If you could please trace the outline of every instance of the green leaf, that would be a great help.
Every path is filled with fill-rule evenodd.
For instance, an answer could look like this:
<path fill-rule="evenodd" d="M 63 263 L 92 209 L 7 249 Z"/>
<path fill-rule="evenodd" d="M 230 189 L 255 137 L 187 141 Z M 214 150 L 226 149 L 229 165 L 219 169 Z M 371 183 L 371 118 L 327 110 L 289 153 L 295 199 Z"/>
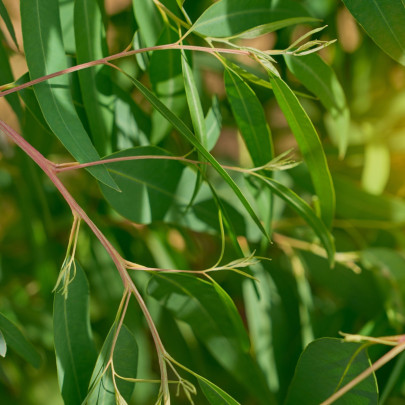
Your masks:
<path fill-rule="evenodd" d="M 112 405 L 116 405 L 116 394 L 112 379 L 111 366 L 104 372 L 110 357 L 114 336 L 116 332 L 116 325 L 113 325 L 106 338 L 97 360 L 91 379 L 89 386 L 89 394 L 83 404 Z M 138 365 L 138 346 L 135 338 L 129 329 L 123 324 L 118 336 L 114 352 L 113 359 L 115 372 L 122 377 L 129 378 L 136 378 Z M 116 380 L 119 392 L 126 401 L 129 401 L 133 392 L 135 386 L 135 382 L 125 381 L 116 377 Z"/>
<path fill-rule="evenodd" d="M 0 329 L 0 356 L 5 357 L 6 355 L 7 349 L 7 345 L 3 334 Z"/>
<path fill-rule="evenodd" d="M 344 92 L 333 70 L 323 60 L 319 55 L 315 53 L 301 56 L 287 55 L 284 56 L 289 70 L 301 81 L 304 86 L 320 99 L 321 102 L 331 115 L 333 129 L 338 135 L 337 141 L 339 149 L 339 155 L 343 157 L 346 151 L 349 137 L 350 115 Z"/>
<path fill-rule="evenodd" d="M 7 10 L 5 6 L 4 5 L 3 0 L 0 0 L 0 15 L 3 20 L 12 39 L 18 50 L 18 45 L 15 32 L 14 27 L 11 20 Z"/>
<path fill-rule="evenodd" d="M 111 153 L 111 148 L 110 141 L 113 123 L 113 107 L 114 99 L 111 95 L 112 91 L 108 68 L 101 66 L 96 66 L 78 72 L 82 97 L 93 140 L 96 148 L 101 155 Z M 74 21 L 77 64 L 99 59 L 107 55 L 107 47 L 102 12 L 98 1 L 77 0 L 74 4 Z"/>
<path fill-rule="evenodd" d="M 120 186 L 121 192 L 118 192 L 100 183 L 103 194 L 107 200 L 117 212 L 134 222 L 146 224 L 163 219 L 173 202 L 184 165 L 175 160 L 147 159 L 107 163 L 106 165 L 114 180 Z M 118 152 L 108 156 L 105 159 L 117 158 L 131 156 L 170 156 L 167 152 L 157 147 L 150 146 L 133 148 Z"/>
<path fill-rule="evenodd" d="M 343 386 L 370 366 L 370 362 L 368 356 L 364 350 L 359 351 L 361 344 L 344 342 L 340 339 L 325 338 L 316 340 L 309 344 L 302 354 L 297 365 L 294 377 L 291 383 L 285 405 L 315 405 L 322 402 Z M 344 405 L 372 405 L 378 403 L 378 391 L 375 376 L 370 375 L 341 398 L 338 403 Z"/>
<path fill-rule="evenodd" d="M 317 195 L 319 199 L 322 219 L 327 226 L 331 226 L 335 210 L 335 193 L 326 158 L 323 148 L 317 133 L 311 121 L 294 94 L 284 81 L 276 76 L 270 75 L 270 81 L 278 103 L 285 116 L 294 135 L 307 166 Z"/>
<path fill-rule="evenodd" d="M 228 294 L 216 283 L 212 284 L 192 276 L 179 274 L 174 274 L 167 276 L 159 274 L 153 277 L 148 284 L 148 293 L 156 299 L 178 319 L 189 324 L 195 334 L 205 345 L 218 362 L 259 399 L 264 404 L 273 404 L 273 398 L 268 389 L 261 373 L 249 354 L 249 340 L 239 315 L 235 306 Z"/>
<path fill-rule="evenodd" d="M 273 148 L 270 130 L 266 120 L 263 108 L 258 98 L 251 88 L 236 74 L 227 68 L 225 71 L 225 85 L 227 94 L 232 110 L 242 136 L 245 142 L 253 162 L 256 167 L 262 166 L 270 161 L 273 157 Z"/>
<path fill-rule="evenodd" d="M 162 21 L 157 8 L 154 3 L 149 0 L 132 0 L 133 6 L 133 10 L 137 24 L 139 28 L 139 32 L 142 40 L 145 45 L 149 47 L 156 45 L 158 39 L 162 29 Z"/>
<path fill-rule="evenodd" d="M 137 88 L 152 105 L 155 108 L 169 121 L 173 124 L 173 125 L 185 139 L 189 141 L 213 167 L 228 184 L 263 234 L 269 239 L 268 235 L 262 224 L 248 201 L 239 188 L 226 171 L 221 166 L 217 161 L 201 144 L 185 124 L 174 114 L 155 96 L 140 82 L 132 77 L 131 79 Z"/>
<path fill-rule="evenodd" d="M 55 292 L 53 321 L 54 325 L 54 340 L 57 363 L 58 375 L 59 383 L 64 401 L 68 404 L 80 404 L 86 396 L 88 385 L 97 356 L 91 332 L 89 308 L 90 302 L 89 286 L 84 272 L 76 261 L 76 273 L 73 281 L 69 284 L 67 297 L 60 291 Z"/>
<path fill-rule="evenodd" d="M 326 251 L 330 265 L 333 266 L 334 260 L 335 248 L 333 238 L 327 227 L 325 225 L 315 214 L 309 205 L 300 197 L 290 189 L 273 179 L 261 177 L 262 179 L 269 187 L 272 191 L 280 197 L 303 218 L 314 231 L 319 238 Z"/>
<path fill-rule="evenodd" d="M 350 12 L 359 23 L 380 48 L 391 57 L 403 65 L 405 65 L 405 28 L 404 24 L 405 18 L 405 6 L 403 0 L 371 0 L 366 3 L 360 0 L 342 0 Z"/>
<path fill-rule="evenodd" d="M 207 137 L 207 143 L 206 147 L 207 151 L 211 151 L 213 149 L 217 142 L 221 132 L 222 118 L 218 100 L 217 96 L 213 96 L 212 101 L 212 105 L 207 114 L 205 118 L 205 124 L 207 132 L 206 139 Z"/>
<path fill-rule="evenodd" d="M 67 68 L 65 53 L 63 45 L 60 23 L 58 1 L 50 2 L 46 0 L 21 0 L 21 14 L 25 53 L 31 79 L 37 78 Z M 69 88 L 69 79 L 67 75 L 62 75 L 47 81 L 37 84 L 34 89 L 43 114 L 51 129 L 64 145 L 69 152 L 81 163 L 99 160 L 99 156 L 91 142 L 75 110 Z M 116 186 L 103 165 L 89 168 L 89 172 L 100 181 L 113 188 Z"/>
<path fill-rule="evenodd" d="M 32 364 L 35 368 L 39 368 L 41 363 L 41 358 L 39 354 L 30 342 L 26 338 L 17 326 L 0 312 L 0 330 L 6 343 L 10 347 L 20 356 L 26 361 Z"/>
<path fill-rule="evenodd" d="M 239 405 L 239 403 L 228 394 L 220 388 L 208 380 L 198 375 L 198 382 L 205 396 L 211 405 Z"/>
<path fill-rule="evenodd" d="M 215 3 L 206 10 L 198 19 L 191 28 L 190 31 L 195 31 L 203 35 L 211 37 L 228 37 L 233 36 L 257 26 L 277 22 L 291 18 L 307 16 L 308 14 L 304 7 L 292 0 L 284 0 L 272 6 L 270 1 L 266 0 L 220 0 Z"/>

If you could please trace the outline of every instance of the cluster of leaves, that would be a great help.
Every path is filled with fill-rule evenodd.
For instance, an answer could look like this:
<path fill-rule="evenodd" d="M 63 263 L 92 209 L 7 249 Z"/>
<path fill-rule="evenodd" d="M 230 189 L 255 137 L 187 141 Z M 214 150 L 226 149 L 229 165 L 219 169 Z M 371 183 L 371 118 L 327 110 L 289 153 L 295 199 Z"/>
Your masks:
<path fill-rule="evenodd" d="M 335 1 L 255 0 L 184 1 L 178 0 L 133 0 L 133 6 L 108 16 L 101 0 L 20 0 L 22 43 L 1 0 L 0 63 L 0 93 L 11 107 L 18 132 L 11 127 L 12 120 L 0 120 L 0 180 L 2 217 L 0 221 L 0 356 L 0 397 L 11 403 L 88 404 L 165 404 L 174 403 L 223 404 L 314 404 L 345 403 L 368 404 L 386 403 L 405 398 L 402 330 L 405 322 L 403 267 L 405 204 L 400 197 L 403 190 L 390 171 L 403 151 L 404 135 L 405 41 L 403 0 L 363 2 L 356 0 Z M 373 41 L 352 26 L 351 31 L 364 41 L 351 55 L 334 37 L 343 35 L 351 12 Z M 12 72 L 13 58 L 23 55 L 29 72 L 16 79 Z M 73 222 L 66 255 L 64 249 L 73 213 Z M 336 339 L 341 330 L 359 335 Z M 376 343 L 395 346 L 387 354 Z M 335 72 L 317 53 L 334 62 Z M 396 356 L 395 361 L 375 374 L 377 369 Z"/>

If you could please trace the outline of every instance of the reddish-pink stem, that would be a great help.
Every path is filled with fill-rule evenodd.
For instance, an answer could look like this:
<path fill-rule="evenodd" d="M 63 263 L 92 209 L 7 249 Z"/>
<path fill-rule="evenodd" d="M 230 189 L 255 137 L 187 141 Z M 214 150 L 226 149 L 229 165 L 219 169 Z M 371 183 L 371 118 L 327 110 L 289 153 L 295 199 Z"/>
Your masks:
<path fill-rule="evenodd" d="M 219 48 L 210 48 L 198 46 L 186 45 L 180 45 L 176 43 L 167 44 L 150 47 L 129 51 L 125 51 L 96 60 L 84 63 L 49 74 L 1 92 L 0 93 L 0 97 L 3 97 L 7 95 L 37 84 L 61 75 L 66 74 L 85 69 L 90 67 L 108 63 L 110 61 L 137 54 L 157 50 L 168 50 L 173 49 L 197 51 L 209 53 L 224 53 L 237 54 L 247 56 L 251 55 L 249 51 L 235 49 Z"/>

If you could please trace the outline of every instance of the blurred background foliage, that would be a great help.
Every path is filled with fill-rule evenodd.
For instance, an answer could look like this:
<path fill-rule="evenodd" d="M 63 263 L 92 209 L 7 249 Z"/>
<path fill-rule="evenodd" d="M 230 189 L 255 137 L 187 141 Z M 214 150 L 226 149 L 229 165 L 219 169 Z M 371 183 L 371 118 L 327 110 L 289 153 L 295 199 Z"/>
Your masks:
<path fill-rule="evenodd" d="M 361 29 L 341 2 L 336 0 L 302 0 L 303 5 L 327 27 L 321 34 L 321 39 L 339 41 L 319 52 L 323 59 L 332 66 L 344 90 L 351 116 L 346 156 L 341 158 L 337 148 L 337 138 L 328 113 L 318 100 L 307 96 L 300 99 L 321 136 L 336 188 L 338 214 L 332 226 L 337 250 L 343 254 L 343 262 L 332 269 L 310 242 L 296 243 L 313 237 L 302 220 L 280 203 L 276 205 L 273 224 L 274 244 L 265 247 L 255 231 L 245 233 L 251 221 L 235 210 L 235 228 L 241 228 L 239 242 L 270 258 L 253 270 L 265 289 L 260 306 L 250 284 L 234 273 L 219 273 L 215 277 L 230 294 L 250 331 L 259 363 L 278 398 L 284 399 L 302 348 L 315 338 L 326 336 L 337 337 L 340 331 L 378 336 L 403 333 L 405 318 L 404 298 L 405 260 L 405 182 L 405 69 L 388 57 Z M 60 404 L 53 344 L 52 319 L 53 289 L 65 251 L 72 219 L 68 206 L 39 169 L 17 148 L 0 137 L 0 310 L 23 328 L 29 339 L 41 353 L 44 362 L 38 371 L 11 352 L 0 360 L 0 400 L 6 404 Z M 127 257 L 136 257 L 137 262 L 152 266 L 200 269 L 211 266 L 220 252 L 220 238 L 211 230 L 217 223 L 215 206 L 211 227 L 191 229 L 184 225 L 159 221 L 150 225 L 135 225 L 113 212 L 102 197 L 97 185 L 85 171 L 62 175 L 63 180 L 77 200 Z M 220 366 L 185 323 L 178 321 L 148 296 L 147 301 L 169 352 L 185 365 L 206 376 L 231 394 L 243 404 L 256 404 L 254 397 Z M 93 235 L 84 226 L 80 233 L 78 257 L 89 278 L 91 291 L 91 321 L 96 342 L 100 347 L 113 320 L 122 292 L 121 282 L 108 257 Z M 223 129 L 212 154 L 220 161 L 243 166 L 251 164 L 249 156 L 239 136 L 225 92 L 222 67 L 208 54 L 194 54 L 194 65 L 203 97 L 203 106 L 207 111 L 213 96 L 218 97 Z M 146 144 L 145 135 L 148 131 L 150 106 L 122 75 L 113 71 L 115 85 L 121 89 L 121 99 L 117 97 L 113 129 L 115 149 Z M 21 126 L 6 100 L 0 99 L 0 118 L 22 133 L 32 144 L 53 161 L 62 162 L 71 159 L 34 110 L 26 115 Z M 105 0 L 109 55 L 125 49 L 138 29 L 130 0 Z M 263 105 L 273 135 L 276 155 L 297 145 L 271 91 L 252 85 Z M 138 308 L 133 302 L 125 322 L 136 334 L 140 353 L 139 373 L 143 378 L 156 377 L 158 371 L 152 341 Z M 380 390 L 388 405 L 405 404 L 404 355 L 377 372 Z M 260 49 L 283 49 L 312 27 L 299 24 L 245 43 Z M 281 175 L 283 182 L 308 199 L 312 191 L 307 170 L 301 165 Z M 15 78 L 27 72 L 24 55 L 14 46 L 1 20 L 1 43 L 7 53 Z M 73 0 L 60 0 L 66 49 L 75 65 L 72 14 Z M 148 405 L 157 392 L 157 385 L 137 384 L 133 403 Z M 149 79 L 142 71 L 142 56 L 117 61 L 119 66 L 148 83 Z M 4 1 L 13 21 L 20 49 L 22 45 L 18 1 Z M 308 90 L 287 70 L 283 58 L 278 58 L 278 67 L 293 89 L 308 94 Z M 178 155 L 189 150 L 175 134 L 158 143 Z M 186 0 L 185 8 L 194 21 L 211 2 Z M 136 274 L 136 281 L 144 288 L 148 275 Z M 256 72 L 257 66 L 244 58 L 239 62 Z M 76 99 L 76 107 L 87 125 L 80 99 Z M 226 255 L 232 261 L 232 247 L 228 247 Z M 129 96 L 138 103 L 128 108 Z M 186 121 L 191 122 L 185 109 L 181 113 Z M 375 359 L 382 351 L 375 350 L 371 355 Z M 70 81 L 77 82 L 77 75 L 71 74 Z M 203 404 L 205 399 L 197 398 L 196 403 Z"/>

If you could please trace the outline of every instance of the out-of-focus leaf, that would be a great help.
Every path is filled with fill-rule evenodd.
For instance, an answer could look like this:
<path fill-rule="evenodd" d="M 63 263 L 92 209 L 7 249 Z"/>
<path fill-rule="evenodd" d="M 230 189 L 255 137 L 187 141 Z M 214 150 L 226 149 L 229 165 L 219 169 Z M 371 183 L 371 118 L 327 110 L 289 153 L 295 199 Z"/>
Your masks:
<path fill-rule="evenodd" d="M 39 367 L 41 363 L 41 358 L 39 354 L 30 342 L 26 338 L 17 326 L 0 312 L 0 330 L 2 333 L 6 343 L 10 347 L 19 355 L 25 360 L 30 363 L 36 368 L 40 368 Z"/>
<path fill-rule="evenodd" d="M 250 204 L 240 189 L 225 170 L 221 166 L 217 161 L 201 144 L 185 124 L 174 114 L 146 87 L 136 79 L 132 78 L 133 83 L 151 104 L 169 121 L 173 124 L 173 125 L 185 139 L 191 143 L 212 166 L 226 182 L 231 188 L 255 223 L 266 238 L 269 239 L 268 235 L 260 220 L 257 216 Z"/>
<path fill-rule="evenodd" d="M 205 396 L 211 405 L 239 405 L 239 403 L 235 400 L 228 394 L 220 388 L 208 380 L 198 375 L 198 382 Z"/>
<path fill-rule="evenodd" d="M 340 176 L 334 176 L 334 181 L 337 198 L 337 214 L 341 217 L 353 220 L 378 221 L 384 221 L 396 223 L 401 223 L 405 222 L 405 203 L 402 199 L 392 196 L 383 194 L 378 196 L 373 195 L 363 190 L 359 187 L 351 180 Z"/>
<path fill-rule="evenodd" d="M 205 124 L 207 132 L 207 143 L 206 147 L 207 151 L 211 151 L 213 149 L 217 142 L 221 132 L 222 118 L 217 97 L 213 96 L 212 101 L 212 106 L 209 110 L 205 119 Z"/>
<path fill-rule="evenodd" d="M 404 24 L 405 18 L 405 6 L 403 0 L 372 0 L 365 3 L 360 0 L 342 0 L 350 12 L 379 47 L 391 57 L 403 65 L 405 65 L 405 28 Z"/>
<path fill-rule="evenodd" d="M 90 303 L 89 286 L 84 272 L 76 261 L 76 274 L 72 282 L 69 284 L 67 297 L 60 290 L 55 293 L 53 323 L 54 321 L 54 340 L 57 363 L 59 383 L 65 403 L 81 403 L 86 396 L 88 386 L 97 355 L 91 332 L 89 307 Z"/>
<path fill-rule="evenodd" d="M 105 165 L 120 188 L 122 192 L 118 192 L 100 183 L 103 194 L 107 200 L 118 213 L 135 222 L 146 224 L 158 220 L 162 220 L 173 202 L 178 183 L 184 166 L 177 161 L 171 160 L 142 159 L 137 160 L 108 163 Z M 108 156 L 104 159 L 109 159 L 130 156 L 148 156 L 153 155 L 160 156 L 164 155 L 169 156 L 167 152 L 159 148 L 150 146 L 133 148 L 118 152 Z"/>
<path fill-rule="evenodd" d="M 24 47 L 31 80 L 63 69 L 67 67 L 61 32 L 58 2 L 54 1 L 40 0 L 35 1 L 23 0 L 21 4 L 21 12 Z M 76 112 L 69 89 L 69 80 L 66 74 L 35 85 L 35 93 L 45 118 L 53 132 L 60 140 L 71 154 L 81 163 L 99 160 L 99 156 L 91 142 Z M 112 188 L 117 187 L 103 165 L 89 168 L 89 172 L 99 180 Z"/>
<path fill-rule="evenodd" d="M 320 99 L 321 102 L 329 112 L 333 121 L 331 130 L 339 134 L 337 140 L 339 150 L 339 154 L 342 158 L 346 151 L 349 137 L 350 115 L 344 92 L 334 72 L 323 60 L 318 54 L 310 54 L 301 56 L 285 55 L 285 59 L 288 67 L 293 74 L 301 81 L 304 86 Z"/>
<path fill-rule="evenodd" d="M 15 32 L 14 27 L 11 20 L 7 10 L 5 6 L 4 5 L 3 0 L 0 0 L 0 15 L 3 20 L 12 39 L 18 50 L 18 45 Z"/>
<path fill-rule="evenodd" d="M 103 375 L 104 371 L 110 358 L 113 341 L 116 330 L 115 324 L 109 332 L 98 357 L 91 379 L 89 386 L 89 394 L 83 404 L 94 405 L 92 404 L 103 405 L 116 405 L 116 394 L 112 378 L 111 365 Z M 118 336 L 114 351 L 113 359 L 115 372 L 119 375 L 126 378 L 136 378 L 138 366 L 138 346 L 135 338 L 129 329 L 123 324 Z M 119 393 L 126 401 L 130 400 L 133 391 L 135 387 L 135 383 L 115 377 Z"/>
<path fill-rule="evenodd" d="M 390 156 L 390 152 L 387 145 L 382 142 L 370 142 L 365 146 L 364 163 L 362 178 L 362 185 L 365 191 L 371 194 L 380 195 L 384 190 L 389 178 L 391 165 Z"/>
<path fill-rule="evenodd" d="M 185 110 L 187 103 L 182 71 L 181 54 L 180 50 L 169 50 L 165 51 L 155 51 L 150 60 L 150 66 L 149 73 L 153 90 L 159 98 L 174 114 L 179 115 Z M 163 117 L 157 110 L 152 113 L 152 124 L 151 143 L 158 144 L 168 134 L 173 127 L 171 123 Z M 179 38 L 170 28 L 166 26 L 159 38 L 158 44 L 165 44 L 174 42 Z M 166 67 L 163 70 L 162 66 Z"/>
<path fill-rule="evenodd" d="M 139 28 L 139 32 L 142 40 L 146 45 L 148 47 L 155 46 L 160 34 L 162 28 L 162 21 L 158 10 L 153 2 L 148 0 L 132 0 L 133 6 L 134 15 Z"/>
<path fill-rule="evenodd" d="M 294 135 L 307 166 L 317 195 L 319 199 L 322 218 L 327 227 L 331 226 L 335 211 L 335 192 L 332 180 L 323 148 L 317 133 L 311 121 L 294 94 L 284 81 L 276 76 L 270 75 L 270 81 L 278 103 L 285 116 Z"/>
<path fill-rule="evenodd" d="M 112 131 L 113 121 L 113 105 L 114 99 L 111 95 L 111 80 L 108 74 L 108 68 L 101 66 L 96 66 L 78 72 L 80 83 L 81 94 L 90 128 L 92 138 L 96 148 L 101 155 L 105 155 L 111 152 L 110 140 Z M 77 64 L 99 59 L 107 55 L 107 46 L 105 38 L 105 32 L 102 14 L 98 1 L 78 0 L 74 2 L 74 20 Z"/>
<path fill-rule="evenodd" d="M 329 263 L 332 267 L 334 260 L 335 248 L 333 238 L 325 224 L 316 216 L 314 212 L 307 203 L 290 189 L 273 179 L 269 178 L 263 178 L 263 179 L 273 192 L 279 196 L 299 214 L 311 227 L 319 238 L 327 253 Z"/>
<path fill-rule="evenodd" d="M 255 394 L 263 404 L 272 404 L 274 400 L 264 381 L 262 374 L 248 353 L 249 347 L 249 340 L 238 313 L 234 304 L 225 291 L 217 283 L 213 285 L 198 278 L 187 275 L 173 274 L 169 276 L 157 275 L 150 280 L 148 287 L 148 293 L 156 299 L 171 312 L 174 317 L 189 324 L 198 338 L 206 345 L 208 349 L 221 365 L 226 369 L 249 390 Z"/>
<path fill-rule="evenodd" d="M 9 61 L 9 58 L 3 44 L 3 35 L 0 29 L 0 84 L 12 83 L 14 80 Z M 17 94 L 8 94 L 5 98 L 8 102 L 18 117 L 21 119 L 22 116 L 21 105 Z"/>
<path fill-rule="evenodd" d="M 302 354 L 298 363 L 295 374 L 289 389 L 286 405 L 315 405 L 324 401 L 338 389 L 342 387 L 370 366 L 370 362 L 368 356 L 364 350 L 358 352 L 360 344 L 344 342 L 338 339 L 323 338 L 314 341 L 308 345 Z M 338 402 L 343 405 L 355 404 L 360 405 L 372 405 L 378 403 L 378 391 L 375 376 L 370 375 L 341 398 Z"/>
<path fill-rule="evenodd" d="M 71 55 L 75 55 L 76 53 L 75 33 L 74 20 L 74 6 L 75 0 L 57 0 L 59 3 L 59 7 L 60 23 L 63 41 L 66 54 Z"/>
<path fill-rule="evenodd" d="M 7 348 L 7 344 L 4 337 L 4 336 L 0 329 L 0 356 L 4 357 L 6 356 Z"/>
<path fill-rule="evenodd" d="M 208 8 L 198 19 L 191 28 L 191 31 L 195 31 L 203 35 L 211 37 L 228 37 L 233 36 L 257 26 L 287 20 L 296 17 L 308 16 L 308 13 L 303 6 L 296 2 L 291 0 L 284 0 L 273 5 L 267 0 L 240 0 L 236 1 L 230 0 L 220 0 Z"/>
<path fill-rule="evenodd" d="M 270 130 L 266 120 L 263 108 L 255 93 L 252 90 L 238 75 L 227 69 L 225 72 L 225 87 L 232 110 L 242 136 L 245 142 L 253 162 L 256 167 L 264 165 L 273 158 L 273 149 Z"/>

